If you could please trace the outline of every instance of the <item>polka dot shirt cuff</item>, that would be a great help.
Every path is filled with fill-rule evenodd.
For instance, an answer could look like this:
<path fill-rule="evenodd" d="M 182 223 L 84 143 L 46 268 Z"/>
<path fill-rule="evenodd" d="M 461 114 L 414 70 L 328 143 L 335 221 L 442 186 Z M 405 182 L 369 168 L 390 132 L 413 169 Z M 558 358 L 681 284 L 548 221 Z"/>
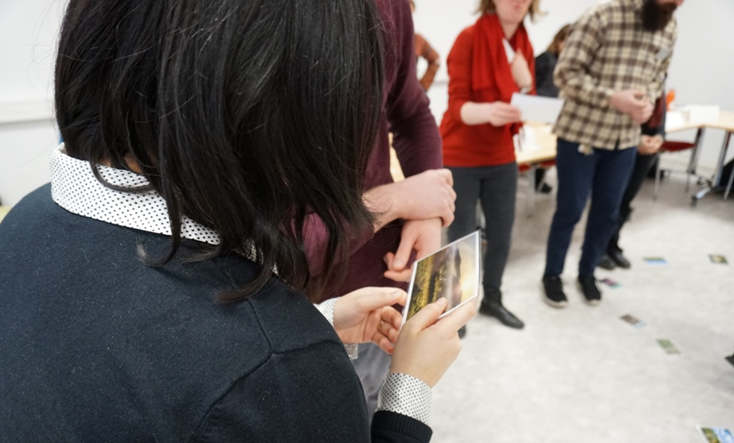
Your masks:
<path fill-rule="evenodd" d="M 325 317 L 329 323 L 333 326 L 334 322 L 334 310 L 335 304 L 337 299 L 331 299 L 325 302 L 318 304 L 313 305 L 321 312 L 321 314 Z"/>
<path fill-rule="evenodd" d="M 409 375 L 396 373 L 390 373 L 387 377 L 378 397 L 378 410 L 388 411 L 398 413 L 415 419 L 427 425 L 429 424 L 431 401 L 431 388 L 424 382 L 416 378 Z"/>
<path fill-rule="evenodd" d="M 322 314 L 333 327 L 334 321 L 334 310 L 335 304 L 337 299 L 331 299 L 322 303 L 314 305 Z M 351 361 L 352 360 L 356 360 L 358 357 L 358 344 L 344 344 L 345 349 Z"/>

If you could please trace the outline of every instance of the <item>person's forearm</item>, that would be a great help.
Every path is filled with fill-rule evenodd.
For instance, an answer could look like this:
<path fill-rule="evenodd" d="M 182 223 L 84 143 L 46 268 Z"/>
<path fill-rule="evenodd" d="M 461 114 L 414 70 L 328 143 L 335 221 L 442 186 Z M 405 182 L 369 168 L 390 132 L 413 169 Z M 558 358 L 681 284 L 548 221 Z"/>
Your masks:
<path fill-rule="evenodd" d="M 401 218 L 399 196 L 394 190 L 394 184 L 389 184 L 376 187 L 368 191 L 363 194 L 363 201 L 368 210 L 375 215 L 374 232 L 376 233 L 388 224 L 397 219 Z"/>
<path fill-rule="evenodd" d="M 408 2 L 398 1 L 384 2 L 389 3 L 393 9 L 393 18 L 395 26 L 395 34 L 390 36 L 394 43 L 392 56 L 387 58 L 385 63 L 395 63 L 396 78 L 387 94 L 385 109 L 390 131 L 393 133 L 393 145 L 405 176 L 410 177 L 432 169 L 442 168 L 442 144 L 435 118 L 430 111 L 429 100 L 417 77 L 416 68 L 414 30 Z"/>
<path fill-rule="evenodd" d="M 560 70 L 556 70 L 554 77 L 555 83 L 560 90 L 563 91 L 566 97 L 601 108 L 608 108 L 610 105 L 610 100 L 615 91 L 611 89 L 598 86 L 594 80 L 586 74 L 569 69 L 570 70 L 566 70 L 562 66 Z"/>
<path fill-rule="evenodd" d="M 596 107 L 605 109 L 611 106 L 610 100 L 615 91 L 610 88 L 598 86 L 598 80 L 589 75 L 590 68 L 595 62 L 595 53 L 604 43 L 604 37 L 606 30 L 604 22 L 594 13 L 583 14 L 574 27 L 574 31 L 566 40 L 564 49 L 560 55 L 553 75 L 554 83 L 564 94 L 566 98 L 587 104 Z"/>
<path fill-rule="evenodd" d="M 461 119 L 464 124 L 471 126 L 489 123 L 489 111 L 492 104 L 486 103 L 466 102 L 462 107 L 460 111 Z"/>
<path fill-rule="evenodd" d="M 349 247 L 350 255 L 362 247 L 372 238 L 374 234 L 393 221 L 402 217 L 399 192 L 395 192 L 394 184 L 388 184 L 371 189 L 363 194 L 363 201 L 368 210 L 375 215 L 373 230 L 360 233 L 351 241 Z M 311 215 L 306 221 L 304 228 L 305 247 L 311 272 L 314 276 L 322 273 L 328 235 L 325 227 L 319 218 Z"/>
<path fill-rule="evenodd" d="M 434 80 L 436 73 L 440 66 L 441 65 L 437 63 L 429 64 L 429 65 L 426 71 L 420 81 L 420 83 L 424 90 L 428 90 L 432 84 Z"/>

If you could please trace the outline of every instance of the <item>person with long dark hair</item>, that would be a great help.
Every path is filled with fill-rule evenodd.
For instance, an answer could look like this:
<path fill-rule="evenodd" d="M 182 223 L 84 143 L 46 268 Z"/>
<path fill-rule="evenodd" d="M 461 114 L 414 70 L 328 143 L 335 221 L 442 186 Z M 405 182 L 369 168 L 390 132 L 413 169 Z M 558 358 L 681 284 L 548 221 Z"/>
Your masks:
<path fill-rule="evenodd" d="M 519 132 L 521 117 L 519 109 L 509 104 L 513 94 L 518 92 L 535 93 L 535 86 L 533 76 L 533 49 L 523 23 L 527 15 L 533 16 L 540 12 L 538 0 L 481 0 L 478 12 L 482 15 L 474 25 L 464 30 L 457 39 L 447 60 L 449 75 L 449 106 L 440 127 L 444 144 L 444 163 L 452 172 L 457 195 L 455 221 L 448 229 L 449 241 L 454 241 L 477 229 L 476 204 L 481 202 L 486 221 L 485 233 L 487 242 L 483 281 L 484 296 L 480 308 L 480 313 L 497 318 L 504 325 L 518 329 L 524 328 L 524 323 L 503 306 L 501 289 L 502 277 L 510 251 L 512 227 L 514 222 L 518 169 L 515 159 L 513 136 Z"/>
<path fill-rule="evenodd" d="M 0 393 L 0 436 L 8 441 L 128 442 L 132 441 L 191 442 L 267 441 L 350 442 L 428 442 L 432 433 L 426 424 L 431 390 L 459 352 L 457 331 L 473 314 L 471 306 L 436 322 L 447 302 L 432 303 L 397 331 L 401 317 L 390 305 L 404 303 L 405 293 L 395 289 L 361 289 L 317 310 L 303 294 L 318 296 L 334 273 L 335 259 L 346 254 L 351 240 L 376 222 L 363 200 L 364 170 L 375 141 L 383 97 L 383 27 L 374 3 L 361 0 L 176 1 L 70 0 L 62 25 L 55 74 L 55 101 L 58 125 L 64 141 L 51 159 L 51 182 L 28 195 L 11 211 L 0 227 Z M 374 341 L 394 356 L 379 408 L 370 425 L 359 382 L 342 343 Z M 311 217 L 318 217 L 328 239 L 320 275 L 312 273 L 305 250 L 304 227 Z"/>

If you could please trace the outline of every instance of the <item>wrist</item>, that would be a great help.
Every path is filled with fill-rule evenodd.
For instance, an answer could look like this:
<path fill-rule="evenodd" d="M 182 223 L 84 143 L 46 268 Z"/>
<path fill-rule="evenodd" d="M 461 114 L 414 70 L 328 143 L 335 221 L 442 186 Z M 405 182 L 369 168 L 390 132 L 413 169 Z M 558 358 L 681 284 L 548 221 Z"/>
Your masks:
<path fill-rule="evenodd" d="M 482 106 L 482 110 L 484 123 L 490 123 L 492 119 L 492 115 L 494 111 L 495 104 L 494 102 L 492 103 L 483 103 Z"/>
<path fill-rule="evenodd" d="M 374 232 L 378 231 L 391 222 L 401 217 L 399 210 L 401 206 L 398 197 L 399 193 L 395 192 L 400 185 L 396 182 L 395 184 L 379 186 L 368 191 L 364 195 L 363 200 L 369 211 L 373 213 L 376 217 L 374 227 Z"/>

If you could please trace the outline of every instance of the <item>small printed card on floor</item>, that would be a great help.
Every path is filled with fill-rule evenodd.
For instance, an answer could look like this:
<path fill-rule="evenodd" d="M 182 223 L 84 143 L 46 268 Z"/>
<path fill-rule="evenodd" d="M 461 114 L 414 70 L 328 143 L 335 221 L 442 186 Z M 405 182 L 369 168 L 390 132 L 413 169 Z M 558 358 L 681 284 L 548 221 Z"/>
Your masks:
<path fill-rule="evenodd" d="M 648 258 L 644 258 L 644 260 L 648 265 L 659 266 L 667 265 L 667 261 L 664 258 L 660 257 L 646 257 Z"/>
<path fill-rule="evenodd" d="M 625 315 L 621 317 L 621 319 L 635 327 L 639 329 L 644 327 L 646 325 L 645 324 L 636 318 L 630 315 Z"/>
<path fill-rule="evenodd" d="M 710 427 L 700 427 L 699 425 L 698 429 L 704 436 L 709 443 L 734 443 L 734 437 L 731 432 L 727 429 L 723 428 Z"/>
<path fill-rule="evenodd" d="M 667 339 L 661 339 L 657 340 L 660 346 L 664 349 L 667 354 L 680 354 L 679 350 L 675 347 L 671 341 Z"/>
<path fill-rule="evenodd" d="M 717 264 L 723 264 L 727 266 L 728 262 L 725 256 L 721 255 L 716 255 L 711 254 L 709 257 L 711 262 Z"/>
<path fill-rule="evenodd" d="M 621 287 L 621 285 L 613 280 L 609 279 L 610 278 L 607 278 L 600 280 L 600 282 L 613 289 L 617 289 Z"/>

